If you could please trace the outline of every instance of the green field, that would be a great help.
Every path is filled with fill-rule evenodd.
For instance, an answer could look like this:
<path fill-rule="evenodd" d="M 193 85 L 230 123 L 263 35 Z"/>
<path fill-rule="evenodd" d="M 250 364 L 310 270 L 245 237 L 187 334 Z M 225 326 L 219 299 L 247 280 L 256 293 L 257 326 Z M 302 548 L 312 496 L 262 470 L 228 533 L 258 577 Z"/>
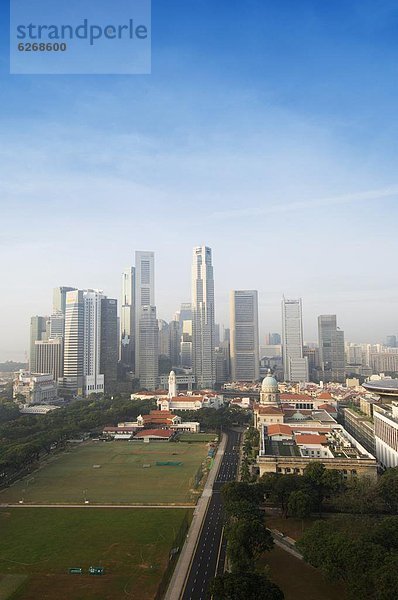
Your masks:
<path fill-rule="evenodd" d="M 183 442 L 213 442 L 218 440 L 218 435 L 215 433 L 181 433 L 178 435 L 178 439 Z"/>
<path fill-rule="evenodd" d="M 193 502 L 197 494 L 193 489 L 195 475 L 208 454 L 206 443 L 155 443 L 147 444 L 121 441 L 107 442 L 90 442 L 72 447 L 67 451 L 54 456 L 37 471 L 0 493 L 0 503 L 18 503 L 22 498 L 24 503 L 39 504 L 83 504 L 85 499 L 92 503 L 100 504 L 159 503 L 178 503 Z M 156 466 L 156 461 L 166 461 L 183 462 L 180 466 Z M 93 466 L 100 465 L 98 469 Z"/>
<path fill-rule="evenodd" d="M 118 600 L 122 598 L 148 600 L 154 597 L 167 565 L 170 550 L 183 525 L 192 518 L 192 509 L 169 509 L 33 508 L 16 508 L 0 509 L 0 598 L 3 586 L 12 583 L 10 575 L 19 576 L 22 584 L 18 591 L 11 595 L 12 600 Z M 105 576 L 97 577 L 88 575 L 87 570 L 90 565 L 105 567 Z M 68 575 L 69 567 L 82 567 L 84 575 Z"/>

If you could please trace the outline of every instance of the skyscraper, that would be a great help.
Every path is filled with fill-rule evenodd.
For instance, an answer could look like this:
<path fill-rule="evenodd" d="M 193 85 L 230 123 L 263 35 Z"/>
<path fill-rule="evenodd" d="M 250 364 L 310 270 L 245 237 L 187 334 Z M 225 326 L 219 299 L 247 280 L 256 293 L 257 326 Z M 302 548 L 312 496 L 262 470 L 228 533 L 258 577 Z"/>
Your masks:
<path fill-rule="evenodd" d="M 198 388 L 212 388 L 215 383 L 215 354 L 214 349 L 215 325 L 214 283 L 211 248 L 204 246 L 198 246 L 193 249 L 192 278 L 192 321 L 193 329 L 192 333 L 193 343 L 193 370 Z"/>
<path fill-rule="evenodd" d="M 98 290 L 85 290 L 83 293 L 84 309 L 84 358 L 83 362 L 84 368 L 84 396 L 89 395 L 91 393 L 100 393 L 104 392 L 104 374 L 100 372 L 101 340 L 101 315 L 102 301 L 105 297 L 102 291 Z"/>
<path fill-rule="evenodd" d="M 139 330 L 143 307 L 155 307 L 154 280 L 154 253 L 147 251 L 135 251 L 135 321 L 136 319 L 135 327 L 136 331 L 135 342 L 135 376 L 140 378 L 140 368 L 144 361 L 140 355 L 140 343 L 141 345 Z M 146 356 L 146 351 L 143 347 L 143 356 Z M 146 311 L 144 321 L 148 313 L 152 311 Z M 156 307 L 154 313 L 156 314 Z"/>
<path fill-rule="evenodd" d="M 258 321 L 258 293 L 254 290 L 236 290 L 230 292 L 230 344 L 232 379 L 235 381 L 256 381 L 259 377 L 259 344 Z"/>
<path fill-rule="evenodd" d="M 75 290 L 67 293 L 66 298 L 65 328 L 64 351 L 64 374 L 62 386 L 67 392 L 83 395 L 83 386 L 84 364 L 83 360 L 84 352 L 84 294 L 83 290 Z"/>
<path fill-rule="evenodd" d="M 76 290 L 76 288 L 74 287 L 61 286 L 54 288 L 53 293 L 53 314 L 55 315 L 61 313 L 65 315 L 66 309 L 66 294 L 70 291 Z"/>
<path fill-rule="evenodd" d="M 140 315 L 138 321 L 139 352 L 136 356 L 138 357 L 138 367 L 140 383 L 141 388 L 152 390 L 156 389 L 158 384 L 159 352 L 159 331 L 158 322 L 156 316 L 156 307 L 144 305 L 140 309 Z"/>
<path fill-rule="evenodd" d="M 303 337 L 302 314 L 302 302 L 301 298 L 292 300 L 283 298 L 282 303 L 282 333 L 284 380 L 290 382 L 297 382 L 308 381 L 309 376 L 308 369 L 308 358 L 303 356 Z"/>
<path fill-rule="evenodd" d="M 117 305 L 117 299 L 101 298 L 101 306 L 100 359 L 100 372 L 104 377 L 104 386 L 105 392 L 110 393 L 114 392 L 117 382 L 118 343 Z"/>
<path fill-rule="evenodd" d="M 36 358 L 33 372 L 45 374 L 51 374 L 56 383 L 63 374 L 63 337 L 58 337 L 54 339 L 35 341 Z"/>
<path fill-rule="evenodd" d="M 48 317 L 40 316 L 32 316 L 30 324 L 30 346 L 29 363 L 29 367 L 31 372 L 35 372 L 36 366 L 36 346 L 34 342 L 48 339 L 49 335 L 49 322 Z"/>
<path fill-rule="evenodd" d="M 135 371 L 135 347 L 136 323 L 135 300 L 135 267 L 130 267 L 122 272 L 122 293 L 120 317 L 120 333 L 121 339 L 120 358 L 122 363 L 131 370 Z"/>
<path fill-rule="evenodd" d="M 105 388 L 105 377 L 103 369 L 107 370 L 111 385 L 114 380 L 117 357 L 117 331 L 116 300 L 106 298 L 101 290 L 76 290 L 68 292 L 66 296 L 65 340 L 64 349 L 64 376 L 62 382 L 62 387 L 69 392 L 87 396 L 91 393 L 103 393 Z M 101 351 L 104 355 L 101 360 Z"/>
<path fill-rule="evenodd" d="M 318 320 L 319 352 L 321 376 L 324 381 L 329 381 L 344 382 L 345 378 L 345 357 L 344 332 L 338 329 L 336 315 L 319 315 Z"/>

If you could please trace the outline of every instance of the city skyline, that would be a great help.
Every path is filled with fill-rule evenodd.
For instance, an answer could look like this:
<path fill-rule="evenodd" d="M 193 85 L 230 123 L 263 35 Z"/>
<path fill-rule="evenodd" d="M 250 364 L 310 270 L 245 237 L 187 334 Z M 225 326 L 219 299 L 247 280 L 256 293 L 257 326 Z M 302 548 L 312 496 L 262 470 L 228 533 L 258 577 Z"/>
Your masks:
<path fill-rule="evenodd" d="M 275 331 L 282 335 L 282 319 L 280 313 L 280 303 L 285 293 L 277 299 L 277 306 L 271 306 L 270 301 L 263 303 L 261 295 L 257 289 L 258 295 L 259 317 L 259 347 L 266 345 L 266 337 L 270 331 Z M 321 311 L 310 318 L 305 309 L 308 298 L 303 298 L 302 308 L 303 316 L 303 343 L 318 343 L 318 317 L 324 313 Z M 225 303 L 222 312 L 226 318 L 217 318 L 219 306 L 217 306 L 215 323 L 229 328 L 230 320 L 230 295 L 233 289 L 217 294 L 218 271 L 215 281 L 215 299 L 222 297 Z M 67 287 L 62 285 L 51 289 L 47 295 L 47 302 L 48 310 L 39 310 L 37 316 L 43 317 L 43 315 L 50 317 L 57 308 L 54 301 L 51 305 L 51 295 L 61 289 L 69 290 L 78 289 L 101 289 L 105 287 L 91 288 L 86 285 Z M 25 361 L 25 352 L 29 356 L 29 337 L 24 330 L 26 341 L 26 348 L 15 353 L 0 349 L 0 361 L 10 360 Z M 363 337 L 358 339 L 346 334 L 346 342 L 357 343 L 385 343 L 388 336 L 394 334 L 392 327 L 385 334 L 373 339 Z M 176 312 L 185 299 L 176 299 L 175 305 L 169 304 L 173 307 L 166 316 L 161 306 L 156 305 L 158 320 L 172 321 Z M 118 301 L 118 317 L 122 318 L 123 308 L 123 282 L 118 294 L 107 294 L 108 296 L 115 297 Z M 142 251 L 132 250 L 132 263 L 140 255 L 145 256 L 150 255 L 151 259 L 157 260 L 156 252 L 150 251 Z M 151 296 L 161 294 L 158 290 L 157 281 L 152 272 L 151 281 Z M 118 273 L 120 289 L 120 277 L 124 277 L 126 268 Z M 274 317 L 268 321 L 264 312 L 264 306 L 268 314 Z M 27 328 L 29 323 L 35 315 L 30 314 L 27 320 Z M 329 311 L 337 315 L 341 324 L 340 314 L 336 311 Z M 350 325 L 342 327 L 345 331 L 350 330 Z M 134 266 L 129 268 L 135 273 Z M 192 291 L 188 291 L 189 298 Z M 312 331 L 314 335 L 307 333 Z"/>

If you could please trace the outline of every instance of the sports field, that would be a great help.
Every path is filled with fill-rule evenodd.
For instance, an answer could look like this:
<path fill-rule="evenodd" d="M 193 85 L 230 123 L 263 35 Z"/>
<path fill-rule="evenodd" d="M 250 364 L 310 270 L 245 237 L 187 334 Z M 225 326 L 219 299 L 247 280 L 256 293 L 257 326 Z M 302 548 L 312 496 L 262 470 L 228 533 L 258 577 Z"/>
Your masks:
<path fill-rule="evenodd" d="M 81 445 L 70 447 L 68 451 L 55 455 L 37 471 L 0 493 L 0 503 L 18 503 L 21 499 L 26 504 L 83 504 L 86 500 L 91 504 L 138 504 L 179 503 L 194 502 L 197 495 L 193 489 L 195 477 L 202 463 L 206 460 L 207 446 L 204 442 L 192 444 L 183 442 L 173 443 L 152 443 L 148 444 L 122 441 L 104 442 L 89 441 Z M 157 462 L 182 462 L 177 466 L 155 466 Z"/>
<path fill-rule="evenodd" d="M 215 433 L 178 433 L 178 439 L 182 442 L 213 442 L 218 440 L 218 435 Z"/>
<path fill-rule="evenodd" d="M 167 566 L 170 550 L 183 526 L 191 520 L 192 509 L 163 509 L 39 508 L 0 508 L 0 598 L 7 600 L 6 589 L 10 591 L 12 600 L 118 600 L 122 598 L 148 600 L 153 598 Z M 93 576 L 86 573 L 90 566 L 104 566 L 105 576 Z M 83 568 L 83 575 L 68 575 L 68 569 L 72 567 Z M 12 594 L 12 588 L 18 587 L 18 591 Z"/>

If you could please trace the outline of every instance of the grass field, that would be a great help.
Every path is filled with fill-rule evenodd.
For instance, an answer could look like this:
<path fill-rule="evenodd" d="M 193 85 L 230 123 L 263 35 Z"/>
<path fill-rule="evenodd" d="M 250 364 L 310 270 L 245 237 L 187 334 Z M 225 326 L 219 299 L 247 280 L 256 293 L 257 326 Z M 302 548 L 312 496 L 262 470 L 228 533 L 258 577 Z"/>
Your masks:
<path fill-rule="evenodd" d="M 10 582 L 10 575 L 29 576 L 19 590 L 10 596 L 13 600 L 108 600 L 132 599 L 147 600 L 153 598 L 168 563 L 169 552 L 185 518 L 191 520 L 192 509 L 108 509 L 92 508 L 88 509 L 38 508 L 0 509 L 0 598 L 2 582 Z M 90 565 L 105 567 L 105 575 L 101 577 L 91 576 L 85 573 Z M 82 567 L 85 575 L 68 575 L 69 567 Z"/>
<path fill-rule="evenodd" d="M 215 433 L 182 433 L 178 435 L 178 439 L 182 442 L 212 442 L 218 439 L 218 435 Z"/>
<path fill-rule="evenodd" d="M 0 493 L 0 503 L 18 503 L 22 498 L 24 503 L 43 504 L 83 503 L 85 498 L 91 503 L 121 504 L 136 503 L 170 503 L 191 502 L 195 495 L 192 489 L 194 478 L 207 454 L 207 447 L 205 443 L 155 443 L 147 444 L 121 441 L 113 442 L 96 442 L 90 441 L 53 457 L 37 471 Z M 182 461 L 182 466 L 156 466 L 156 461 Z M 151 465 L 147 469 L 142 465 Z M 100 464 L 98 469 L 93 467 Z"/>

